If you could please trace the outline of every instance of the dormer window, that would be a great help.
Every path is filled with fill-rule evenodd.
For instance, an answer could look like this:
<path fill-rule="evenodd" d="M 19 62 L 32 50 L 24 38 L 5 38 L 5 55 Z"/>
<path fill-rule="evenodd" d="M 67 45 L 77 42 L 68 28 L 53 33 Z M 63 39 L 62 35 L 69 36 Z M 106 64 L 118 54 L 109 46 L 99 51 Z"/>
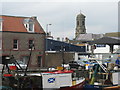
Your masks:
<path fill-rule="evenodd" d="M 28 32 L 34 32 L 34 20 L 29 18 L 25 19 L 24 20 L 24 25 Z"/>
<path fill-rule="evenodd" d="M 29 23 L 29 30 L 30 32 L 34 32 L 34 24 L 33 23 Z"/>

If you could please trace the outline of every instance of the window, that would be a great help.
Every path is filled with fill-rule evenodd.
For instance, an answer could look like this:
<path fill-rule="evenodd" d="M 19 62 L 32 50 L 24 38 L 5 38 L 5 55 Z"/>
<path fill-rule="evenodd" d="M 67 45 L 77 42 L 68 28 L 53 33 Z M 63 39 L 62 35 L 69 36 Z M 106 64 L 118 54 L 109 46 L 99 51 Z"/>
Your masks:
<path fill-rule="evenodd" d="M 29 31 L 32 32 L 34 31 L 34 27 L 33 29 L 34 26 L 33 23 L 29 23 Z"/>
<path fill-rule="evenodd" d="M 25 24 L 25 27 L 28 28 L 28 24 Z"/>
<path fill-rule="evenodd" d="M 18 50 L 18 41 L 19 40 L 15 39 L 13 41 L 13 48 L 14 50 Z"/>
<path fill-rule="evenodd" d="M 101 44 L 97 44 L 96 47 L 106 47 L 106 45 Z"/>
<path fill-rule="evenodd" d="M 29 56 L 22 56 L 21 60 L 24 64 L 28 65 L 27 64 L 29 60 Z"/>
<path fill-rule="evenodd" d="M 77 21 L 77 26 L 79 26 L 79 21 Z"/>
<path fill-rule="evenodd" d="M 85 25 L 85 23 L 86 22 L 82 21 L 82 25 Z"/>
<path fill-rule="evenodd" d="M 28 32 L 34 32 L 34 20 L 33 20 L 29 18 L 25 19 L 24 20 L 24 25 Z"/>
<path fill-rule="evenodd" d="M 25 24 L 25 28 L 29 31 L 27 32 L 34 32 L 34 24 L 32 23 L 29 23 Z"/>
<path fill-rule="evenodd" d="M 35 48 L 34 45 L 34 41 L 33 40 L 29 40 L 29 50 L 33 49 L 32 50 Z"/>

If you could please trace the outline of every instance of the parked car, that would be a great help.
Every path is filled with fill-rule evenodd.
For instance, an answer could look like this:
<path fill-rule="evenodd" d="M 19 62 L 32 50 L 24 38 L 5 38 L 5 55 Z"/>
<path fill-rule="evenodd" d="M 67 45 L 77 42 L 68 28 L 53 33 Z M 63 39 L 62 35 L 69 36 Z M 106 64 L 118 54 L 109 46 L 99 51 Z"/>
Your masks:
<path fill-rule="evenodd" d="M 22 68 L 22 69 L 26 69 L 27 66 L 28 65 L 21 61 L 17 61 L 18 64 L 16 64 L 16 65 L 18 69 L 21 69 Z M 13 63 L 12 64 L 8 64 L 8 66 L 15 66 L 15 64 Z M 19 67 L 19 65 L 21 66 Z M 18 64 L 20 64 L 18 65 Z M 21 68 L 20 68 L 21 67 Z"/>
<path fill-rule="evenodd" d="M 0 60 L 2 60 L 2 62 L 0 62 L 0 72 L 2 69 L 3 68 L 3 65 L 6 65 L 7 64 L 10 67 L 10 66 L 13 66 L 14 68 L 15 65 L 13 62 L 17 61 L 18 64 L 16 64 L 17 68 L 20 69 L 20 67 L 23 69 L 26 69 L 27 66 L 28 65 L 21 61 L 20 60 L 15 60 L 13 56 L 10 56 L 10 55 L 5 55 L 0 57 Z M 18 64 L 20 64 L 18 65 Z M 20 65 L 20 67 L 19 66 Z M 5 67 L 6 68 L 6 66 Z"/>
<path fill-rule="evenodd" d="M 27 65 L 26 63 L 25 65 L 25 63 L 21 61 L 17 61 L 17 63 L 23 68 L 21 69 L 26 69 Z M 21 67 L 17 68 L 20 69 L 20 68 Z"/>
<path fill-rule="evenodd" d="M 79 61 L 70 61 L 69 64 L 70 68 L 74 68 L 77 69 L 81 68 L 85 68 L 85 64 L 83 62 Z"/>
<path fill-rule="evenodd" d="M 62 64 L 62 68 L 63 67 L 66 69 L 70 69 L 70 68 L 69 64 Z"/>

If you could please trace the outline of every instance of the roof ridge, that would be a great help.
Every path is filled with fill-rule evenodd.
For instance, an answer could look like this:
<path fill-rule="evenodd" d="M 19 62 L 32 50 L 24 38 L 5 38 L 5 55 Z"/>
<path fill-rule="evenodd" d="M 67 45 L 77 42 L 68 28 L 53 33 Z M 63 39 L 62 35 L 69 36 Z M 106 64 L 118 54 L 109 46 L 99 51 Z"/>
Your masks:
<path fill-rule="evenodd" d="M 25 16 L 18 16 L 6 15 L 0 15 L 1 16 L 11 17 L 22 18 L 30 18 L 30 15 L 29 17 Z"/>

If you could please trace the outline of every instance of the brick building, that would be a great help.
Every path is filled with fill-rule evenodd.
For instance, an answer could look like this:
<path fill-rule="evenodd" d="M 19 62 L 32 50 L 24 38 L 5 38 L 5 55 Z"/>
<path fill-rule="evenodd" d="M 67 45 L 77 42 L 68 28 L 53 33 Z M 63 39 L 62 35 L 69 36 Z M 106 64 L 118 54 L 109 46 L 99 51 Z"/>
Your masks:
<path fill-rule="evenodd" d="M 0 16 L 0 33 L 1 35 L 0 40 L 0 44 L 1 48 L 0 48 L 2 52 L 1 51 L 1 55 L 12 55 L 14 56 L 16 60 L 20 60 L 27 64 L 27 63 L 29 59 L 30 54 L 30 50 L 32 43 L 34 46 L 34 47 L 32 51 L 31 59 L 30 61 L 29 68 L 36 67 L 42 67 L 44 66 L 45 52 L 45 33 L 43 29 L 39 23 L 36 17 L 25 17 L 11 16 L 7 16 L 4 15 Z"/>
<path fill-rule="evenodd" d="M 61 66 L 61 64 L 65 63 L 66 65 L 69 61 L 74 60 L 75 60 L 75 53 L 85 53 L 85 46 L 79 46 L 68 43 L 61 41 L 54 40 L 50 39 L 46 39 L 46 56 L 45 63 L 46 67 L 54 67 Z"/>

